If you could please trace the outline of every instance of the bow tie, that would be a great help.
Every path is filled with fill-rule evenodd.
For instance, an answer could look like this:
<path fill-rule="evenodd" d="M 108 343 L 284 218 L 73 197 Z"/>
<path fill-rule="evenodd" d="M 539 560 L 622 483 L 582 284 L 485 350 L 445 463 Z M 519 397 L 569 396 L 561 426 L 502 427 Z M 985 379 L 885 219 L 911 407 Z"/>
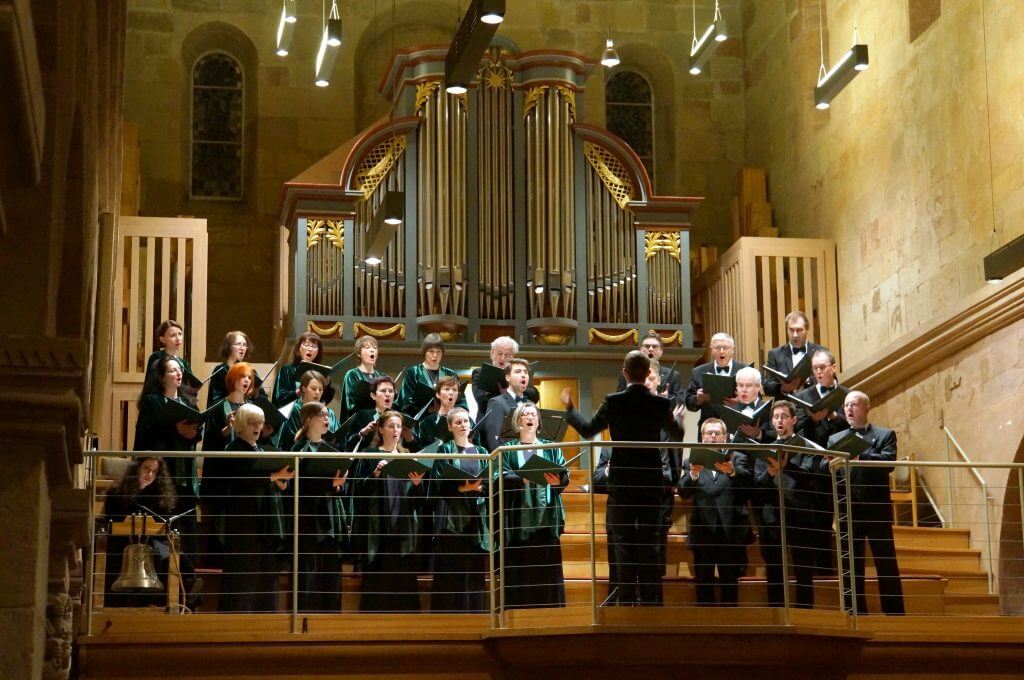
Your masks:
<path fill-rule="evenodd" d="M 868 428 L 866 426 L 862 428 L 850 428 L 857 434 L 862 436 L 866 434 Z"/>
<path fill-rule="evenodd" d="M 729 367 L 716 367 L 716 373 L 720 375 L 728 375 L 729 373 Z"/>
<path fill-rule="evenodd" d="M 819 388 L 822 394 L 827 394 L 834 390 L 835 388 L 835 384 L 833 384 L 833 385 L 829 387 L 819 386 Z"/>
<path fill-rule="evenodd" d="M 791 350 L 793 355 L 802 354 L 806 352 L 806 346 L 800 347 L 795 347 L 791 346 Z"/>

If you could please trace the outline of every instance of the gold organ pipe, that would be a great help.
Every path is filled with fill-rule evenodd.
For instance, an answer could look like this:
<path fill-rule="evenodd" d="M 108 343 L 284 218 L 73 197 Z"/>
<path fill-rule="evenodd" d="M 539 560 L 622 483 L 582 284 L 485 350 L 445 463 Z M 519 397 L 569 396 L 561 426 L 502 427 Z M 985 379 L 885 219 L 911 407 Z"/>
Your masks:
<path fill-rule="evenodd" d="M 480 178 L 477 182 L 480 218 L 477 249 L 478 253 L 479 285 L 478 298 L 481 318 L 490 318 L 492 313 L 492 296 L 486 291 L 493 286 L 491 282 L 494 264 L 490 255 L 489 236 L 493 228 L 492 198 L 486 188 L 493 182 L 494 172 L 494 148 L 488 144 L 486 121 L 493 119 L 493 98 L 489 90 L 481 89 L 477 121 L 477 141 L 478 155 L 484 159 L 480 169 Z"/>

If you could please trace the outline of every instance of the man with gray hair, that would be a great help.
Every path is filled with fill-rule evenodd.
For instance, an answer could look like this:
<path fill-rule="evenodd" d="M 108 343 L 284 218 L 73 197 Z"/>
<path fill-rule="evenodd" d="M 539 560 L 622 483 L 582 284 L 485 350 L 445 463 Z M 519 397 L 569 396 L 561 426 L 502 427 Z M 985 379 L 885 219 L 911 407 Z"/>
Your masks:
<path fill-rule="evenodd" d="M 704 375 L 711 374 L 735 377 L 738 371 L 747 365 L 734 359 L 735 341 L 728 333 L 718 332 L 711 337 L 710 348 L 712 361 L 696 366 L 693 370 L 690 383 L 685 393 L 685 406 L 690 411 L 700 411 L 698 428 L 709 418 L 719 418 L 721 405 L 712 402 L 709 395 L 704 391 Z M 738 403 L 734 394 L 723 401 L 725 406 L 734 406 Z"/>
<path fill-rule="evenodd" d="M 854 555 L 854 573 L 856 588 L 856 612 L 867 613 L 867 599 L 865 593 L 865 542 L 870 545 L 874 565 L 876 570 L 882 611 L 888 615 L 904 615 L 904 603 L 893 535 L 889 475 L 893 468 L 887 466 L 859 467 L 853 466 L 843 478 L 839 491 L 839 531 L 846 539 L 852 539 L 852 551 L 848 544 L 843 551 Z M 895 431 L 869 423 L 868 416 L 871 407 L 868 395 L 857 390 L 847 393 L 844 404 L 844 414 L 851 428 L 830 436 L 827 448 L 831 449 L 852 432 L 868 443 L 869 447 L 852 460 L 895 462 L 897 455 L 897 440 Z M 846 536 L 848 523 L 845 515 L 847 486 L 851 502 L 852 537 Z M 835 457 L 830 463 L 831 467 L 843 470 L 843 460 Z M 852 604 L 848 599 L 846 605 L 849 609 Z"/>
<path fill-rule="evenodd" d="M 682 392 L 680 373 L 670 366 L 661 366 L 661 359 L 664 349 L 664 342 L 658 332 L 652 329 L 641 339 L 638 349 L 647 356 L 649 360 L 659 362 L 659 393 L 673 401 Z M 618 385 L 618 391 L 626 390 L 627 380 L 620 374 Z"/>
<path fill-rule="evenodd" d="M 500 394 L 509 386 L 504 376 L 498 381 L 498 391 L 491 390 L 489 385 L 480 385 L 480 368 L 474 368 L 471 374 L 471 382 L 473 394 L 477 407 L 476 418 L 479 423 L 486 411 L 488 402 L 491 398 Z M 491 341 L 490 352 L 491 364 L 503 371 L 512 359 L 517 357 L 519 345 L 511 336 L 501 336 Z M 535 388 L 530 388 L 530 392 L 526 394 L 527 398 L 534 402 L 539 404 L 539 395 Z"/>

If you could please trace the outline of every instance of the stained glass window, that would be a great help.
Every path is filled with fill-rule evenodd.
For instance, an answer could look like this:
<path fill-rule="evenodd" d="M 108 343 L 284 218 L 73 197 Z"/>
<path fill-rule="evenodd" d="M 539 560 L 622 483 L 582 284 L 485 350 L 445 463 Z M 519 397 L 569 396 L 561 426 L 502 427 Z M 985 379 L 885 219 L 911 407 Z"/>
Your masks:
<path fill-rule="evenodd" d="M 195 64 L 192 74 L 191 178 L 190 193 L 192 198 L 241 199 L 243 187 L 243 130 L 244 126 L 243 105 L 243 72 L 239 62 L 226 53 L 214 52 L 201 57 Z"/>
<path fill-rule="evenodd" d="M 647 171 L 652 183 L 654 183 L 654 141 L 653 98 L 650 84 L 645 77 L 638 73 L 626 70 L 617 70 L 606 83 L 606 121 L 607 129 L 626 141 L 637 154 Z"/>

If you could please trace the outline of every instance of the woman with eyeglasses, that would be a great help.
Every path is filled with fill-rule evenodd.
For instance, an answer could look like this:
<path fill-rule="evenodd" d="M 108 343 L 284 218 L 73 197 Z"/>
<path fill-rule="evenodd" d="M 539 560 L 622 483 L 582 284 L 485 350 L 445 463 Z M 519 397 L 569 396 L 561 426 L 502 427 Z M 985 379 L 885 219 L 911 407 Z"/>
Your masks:
<path fill-rule="evenodd" d="M 322 351 L 322 341 L 315 333 L 307 332 L 300 335 L 293 350 L 291 362 L 282 366 L 278 370 L 274 385 L 272 400 L 273 404 L 280 408 L 295 400 L 299 395 L 299 388 L 302 375 L 298 374 L 299 366 L 304 362 L 321 363 Z M 324 376 L 324 392 L 321 400 L 325 403 L 329 403 L 334 399 L 335 391 L 330 384 L 330 376 Z"/>
<path fill-rule="evenodd" d="M 343 474 L 337 468 L 331 476 L 315 476 L 312 470 L 315 461 L 306 459 L 300 463 L 299 488 L 299 552 L 299 610 L 306 612 L 335 612 L 341 609 L 341 561 L 348 542 L 349 526 L 348 497 L 346 493 L 348 470 Z M 292 452 L 315 453 L 329 430 L 333 415 L 324 403 L 312 400 L 304 403 L 298 411 L 299 426 Z"/>
<path fill-rule="evenodd" d="M 438 333 L 431 333 L 424 337 L 420 347 L 422 361 L 403 370 L 403 381 L 396 400 L 399 410 L 409 415 L 416 415 L 434 397 L 436 385 L 441 378 L 448 377 L 456 378 L 457 392 L 459 387 L 456 371 L 442 365 L 445 352 L 444 341 Z M 466 407 L 466 401 L 463 395 L 457 394 L 457 402 L 459 406 Z"/>
<path fill-rule="evenodd" d="M 541 607 L 560 607 L 565 605 L 564 579 L 560 538 L 565 522 L 565 513 L 561 496 L 569 480 L 567 471 L 560 474 L 545 473 L 543 486 L 517 474 L 532 457 L 539 456 L 546 461 L 564 468 L 565 462 L 561 449 L 551 446 L 552 442 L 538 437 L 540 415 L 538 407 L 532 402 L 523 402 L 514 410 L 512 424 L 519 437 L 508 442 L 508 446 L 537 445 L 538 449 L 510 451 L 503 453 L 502 470 L 506 494 L 505 513 L 505 569 L 504 580 L 506 606 L 510 608 Z"/>
<path fill-rule="evenodd" d="M 211 406 L 224 399 L 229 391 L 226 385 L 226 379 L 229 369 L 238 363 L 248 361 L 248 358 L 254 350 L 254 346 L 246 333 L 239 330 L 227 332 L 220 348 L 219 353 L 223 361 L 214 368 L 211 374 L 207 404 Z M 253 379 L 255 382 L 258 378 L 253 370 Z"/>

